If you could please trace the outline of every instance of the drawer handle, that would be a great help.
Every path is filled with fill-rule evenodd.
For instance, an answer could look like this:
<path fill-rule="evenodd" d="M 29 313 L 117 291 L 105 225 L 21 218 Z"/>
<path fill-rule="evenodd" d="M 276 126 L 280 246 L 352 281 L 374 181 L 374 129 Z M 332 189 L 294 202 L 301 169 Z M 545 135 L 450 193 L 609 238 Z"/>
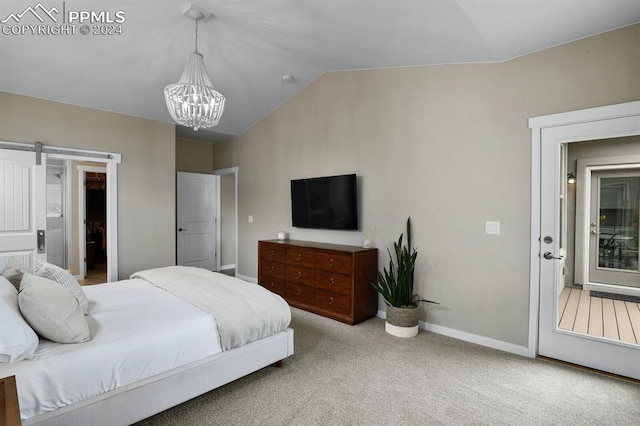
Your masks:
<path fill-rule="evenodd" d="M 274 257 L 275 255 L 275 250 L 271 250 L 270 253 L 271 257 Z"/>
<path fill-rule="evenodd" d="M 270 270 L 271 272 L 275 272 L 275 268 L 276 269 L 274 265 L 271 265 Z"/>
<path fill-rule="evenodd" d="M 302 255 L 300 254 L 298 254 L 296 258 L 298 261 L 302 260 Z"/>
<path fill-rule="evenodd" d="M 333 267 L 335 265 L 335 261 L 334 259 L 330 259 L 329 262 L 329 266 Z"/>
<path fill-rule="evenodd" d="M 334 304 L 334 297 L 330 297 L 329 300 L 329 304 L 332 305 Z"/>
<path fill-rule="evenodd" d="M 334 285 L 335 283 L 335 281 L 333 277 L 331 279 L 330 277 L 329 284 L 330 285 Z"/>
<path fill-rule="evenodd" d="M 298 271 L 296 275 L 299 280 L 302 276 L 302 272 L 300 271 Z"/>
<path fill-rule="evenodd" d="M 272 280 L 270 283 L 270 288 L 274 288 L 275 284 Z"/>
<path fill-rule="evenodd" d="M 299 287 L 296 292 L 296 295 L 300 296 L 302 292 L 302 291 Z"/>

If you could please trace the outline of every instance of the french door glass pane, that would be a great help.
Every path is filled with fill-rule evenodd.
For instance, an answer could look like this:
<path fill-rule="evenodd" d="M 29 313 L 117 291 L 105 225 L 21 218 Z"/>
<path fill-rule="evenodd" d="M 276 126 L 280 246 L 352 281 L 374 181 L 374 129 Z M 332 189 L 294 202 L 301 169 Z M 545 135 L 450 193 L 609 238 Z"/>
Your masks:
<path fill-rule="evenodd" d="M 607 268 L 625 270 L 638 270 L 638 249 L 639 205 L 640 177 L 636 176 L 618 177 L 601 178 L 599 194 L 599 248 L 598 267 Z"/>

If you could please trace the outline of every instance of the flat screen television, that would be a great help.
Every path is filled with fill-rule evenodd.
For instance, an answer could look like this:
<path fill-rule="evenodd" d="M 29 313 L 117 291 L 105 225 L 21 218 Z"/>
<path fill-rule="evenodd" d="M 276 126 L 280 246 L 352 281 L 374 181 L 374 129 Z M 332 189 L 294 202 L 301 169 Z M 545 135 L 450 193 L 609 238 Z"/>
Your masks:
<path fill-rule="evenodd" d="M 323 229 L 346 230 L 358 230 L 357 207 L 357 182 L 355 174 L 302 179 L 291 180 L 291 197 L 292 223 L 294 227 Z"/>

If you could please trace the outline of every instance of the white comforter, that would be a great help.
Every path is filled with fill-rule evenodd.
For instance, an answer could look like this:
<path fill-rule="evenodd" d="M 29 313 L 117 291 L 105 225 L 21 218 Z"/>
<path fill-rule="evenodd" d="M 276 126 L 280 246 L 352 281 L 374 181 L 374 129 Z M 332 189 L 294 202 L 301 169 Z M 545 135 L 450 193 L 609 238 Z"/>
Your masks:
<path fill-rule="evenodd" d="M 21 417 L 25 419 L 38 414 L 54 410 L 153 376 L 221 352 L 215 320 L 208 314 L 141 280 L 127 280 L 118 282 L 84 287 L 89 303 L 90 313 L 87 317 L 92 337 L 91 341 L 75 344 L 59 344 L 42 339 L 36 352 L 30 359 L 8 364 L 0 364 L 0 377 L 16 375 Z"/>
<path fill-rule="evenodd" d="M 172 266 L 136 272 L 130 278 L 141 278 L 210 314 L 216 319 L 222 350 L 227 350 L 285 330 L 290 323 L 291 313 L 288 304 L 279 296 L 255 284 L 221 274 L 198 268 L 179 266 Z"/>

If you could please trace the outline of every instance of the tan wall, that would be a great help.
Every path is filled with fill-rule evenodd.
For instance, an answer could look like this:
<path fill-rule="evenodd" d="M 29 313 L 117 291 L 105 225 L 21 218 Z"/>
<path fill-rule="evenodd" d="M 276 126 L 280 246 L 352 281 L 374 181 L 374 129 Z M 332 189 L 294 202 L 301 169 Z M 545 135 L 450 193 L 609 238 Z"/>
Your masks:
<path fill-rule="evenodd" d="M 199 141 L 181 138 L 176 138 L 176 170 L 179 171 L 197 173 L 211 174 L 213 170 L 213 144 Z"/>
<path fill-rule="evenodd" d="M 289 179 L 353 172 L 359 175 L 361 224 L 372 228 L 371 242 L 380 249 L 380 266 L 387 263 L 386 248 L 399 236 L 408 215 L 413 218 L 415 243 L 419 251 L 416 277 L 418 294 L 442 304 L 422 308 L 421 319 L 443 326 L 524 346 L 528 341 L 531 136 L 527 120 L 531 117 L 640 99 L 640 24 L 535 53 L 499 64 L 475 64 L 432 66 L 330 73 L 325 74 L 237 139 L 214 146 L 214 168 L 239 166 L 239 242 L 238 273 L 249 276 L 257 276 L 257 240 L 275 237 L 277 230 L 288 230 L 293 238 L 361 245 L 364 233 L 291 229 Z M 501 221 L 501 235 L 484 235 L 484 223 L 488 220 Z M 247 223 L 247 215 L 254 215 L 254 224 Z"/>
<path fill-rule="evenodd" d="M 119 278 L 126 278 L 136 270 L 175 264 L 175 130 L 174 125 L 145 119 L 0 92 L 0 140 L 19 142 L 30 142 L 39 141 L 46 145 L 113 152 L 122 154 L 122 163 L 118 168 Z"/>

